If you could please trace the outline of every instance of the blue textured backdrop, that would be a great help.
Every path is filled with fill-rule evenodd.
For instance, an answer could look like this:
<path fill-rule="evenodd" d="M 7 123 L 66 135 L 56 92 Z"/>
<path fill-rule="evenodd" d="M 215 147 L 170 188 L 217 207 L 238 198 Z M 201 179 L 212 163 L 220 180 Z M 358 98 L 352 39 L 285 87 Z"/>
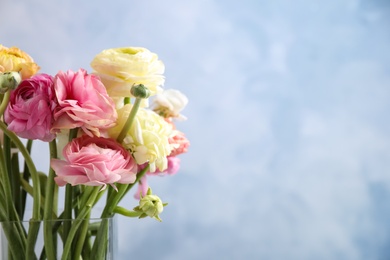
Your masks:
<path fill-rule="evenodd" d="M 154 191 L 170 204 L 162 215 L 162 224 L 150 219 L 138 220 L 119 218 L 118 233 L 119 259 L 129 259 L 130 254 L 139 259 L 390 259 L 390 120 L 390 4 L 387 0 L 269 1 L 242 0 L 142 1 L 115 0 L 109 1 L 3 0 L 1 4 L 0 27 L 0 42 L 7 46 L 16 45 L 29 53 L 42 68 L 42 72 L 54 74 L 59 70 L 85 68 L 90 70 L 89 63 L 96 54 L 107 48 L 127 46 L 143 46 L 158 54 L 166 66 L 166 87 L 179 89 L 188 95 L 190 102 L 184 113 L 190 119 L 179 125 L 192 142 L 190 152 L 182 157 L 182 168 L 180 174 L 167 178 L 155 178 L 150 181 Z M 130 196 L 123 206 L 133 207 L 136 203 Z M 42 159 L 42 170 L 47 167 Z"/>

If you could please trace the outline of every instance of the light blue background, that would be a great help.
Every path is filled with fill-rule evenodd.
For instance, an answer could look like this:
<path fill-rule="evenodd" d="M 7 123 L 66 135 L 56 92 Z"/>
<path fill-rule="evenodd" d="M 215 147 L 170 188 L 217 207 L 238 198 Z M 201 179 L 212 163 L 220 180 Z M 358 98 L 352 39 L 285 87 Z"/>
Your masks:
<path fill-rule="evenodd" d="M 390 259 L 390 101 L 390 3 L 385 0 L 360 0 L 296 1 L 282 0 L 266 1 L 244 0 L 140 1 L 118 0 L 108 1 L 2 0 L 0 12 L 0 43 L 6 46 L 17 46 L 29 53 L 46 73 L 54 74 L 59 70 L 85 68 L 91 71 L 89 64 L 93 57 L 103 49 L 127 46 L 143 46 L 158 54 L 166 66 L 166 88 L 178 88 L 189 97 L 190 103 L 183 113 L 190 119 L 178 125 L 191 141 L 190 153 L 182 156 L 182 169 L 176 176 L 150 179 L 153 191 L 170 204 L 161 216 L 163 223 L 148 219 L 142 220 L 119 218 L 118 233 L 119 259 L 177 259 Z M 131 208 L 137 204 L 130 195 L 121 205 Z M 43 161 L 40 167 L 47 169 Z"/>

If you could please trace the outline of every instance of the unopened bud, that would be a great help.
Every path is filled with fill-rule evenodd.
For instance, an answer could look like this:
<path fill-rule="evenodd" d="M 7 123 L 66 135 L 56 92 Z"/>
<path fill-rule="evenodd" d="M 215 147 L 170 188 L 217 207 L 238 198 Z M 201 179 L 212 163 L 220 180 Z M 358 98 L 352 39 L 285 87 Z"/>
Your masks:
<path fill-rule="evenodd" d="M 20 74 L 17 72 L 5 72 L 0 74 L 0 93 L 3 94 L 7 92 L 7 91 L 11 89 L 15 89 L 20 83 L 22 79 L 21 78 Z"/>
<path fill-rule="evenodd" d="M 130 91 L 133 96 L 137 98 L 147 99 L 150 95 L 150 93 L 149 89 L 142 84 L 137 84 L 139 85 L 133 85 Z"/>
<path fill-rule="evenodd" d="M 160 217 L 159 219 L 159 214 L 163 212 L 163 208 L 168 204 L 162 203 L 161 199 L 157 196 L 152 194 L 151 189 L 149 188 L 146 195 L 144 196 L 143 197 L 141 193 L 141 198 L 139 202 L 139 206 L 135 207 L 134 210 L 139 212 L 143 212 L 140 218 L 148 216 L 156 219 L 159 221 L 161 221 Z"/>

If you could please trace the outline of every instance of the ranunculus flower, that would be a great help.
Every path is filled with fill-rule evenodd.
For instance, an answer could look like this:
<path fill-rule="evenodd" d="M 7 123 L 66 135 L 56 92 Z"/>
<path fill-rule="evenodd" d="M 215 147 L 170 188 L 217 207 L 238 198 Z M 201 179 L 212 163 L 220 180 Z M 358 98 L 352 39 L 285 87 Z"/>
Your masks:
<path fill-rule="evenodd" d="M 75 72 L 69 70 L 65 73 L 61 71 L 56 75 L 54 80 L 55 86 L 55 90 L 59 105 L 54 114 L 55 122 L 53 126 L 53 130 L 68 129 L 79 127 L 87 134 L 90 135 L 100 136 L 100 130 L 109 128 L 115 124 L 117 116 L 113 100 L 109 97 L 103 84 L 96 75 L 88 74 L 83 68 Z"/>
<path fill-rule="evenodd" d="M 135 117 L 134 121 L 127 134 L 123 142 L 127 149 L 131 151 L 138 164 L 149 162 L 150 166 L 150 171 L 155 171 L 157 167 L 160 171 L 164 171 L 167 167 L 167 157 L 171 151 L 171 146 L 169 143 L 169 138 L 172 133 L 172 125 L 167 122 L 153 111 L 142 108 L 140 108 Z M 126 104 L 125 106 L 118 110 L 118 118 L 117 125 L 107 131 L 112 138 L 117 138 L 127 119 L 131 110 L 132 106 L 131 104 Z"/>
<path fill-rule="evenodd" d="M 26 79 L 37 73 L 40 68 L 39 67 L 28 54 L 16 47 L 8 48 L 0 44 L 0 73 L 7 72 L 15 71 L 20 73 L 22 79 Z"/>
<path fill-rule="evenodd" d="M 155 96 L 152 100 L 150 108 L 162 117 L 167 118 L 172 117 L 181 119 L 185 119 L 187 118 L 179 113 L 185 108 L 188 103 L 188 98 L 184 94 L 177 90 L 173 89 L 167 89 L 160 93 Z"/>
<path fill-rule="evenodd" d="M 179 158 L 175 156 L 168 156 L 167 158 L 168 164 L 167 169 L 161 172 L 162 171 L 157 170 L 154 172 L 149 172 L 140 179 L 137 190 L 134 196 L 136 199 L 140 199 L 140 195 L 145 196 L 147 191 L 149 187 L 147 180 L 147 175 L 154 175 L 164 176 L 166 174 L 172 175 L 176 174 L 179 170 L 180 166 L 180 158 Z M 138 167 L 142 168 L 146 165 L 141 165 Z"/>
<path fill-rule="evenodd" d="M 188 140 L 182 132 L 177 130 L 174 130 L 173 135 L 170 139 L 169 137 L 169 142 L 171 145 L 172 149 L 170 154 L 168 155 L 171 156 L 176 156 L 183 153 L 186 153 L 190 144 L 189 140 Z"/>
<path fill-rule="evenodd" d="M 55 180 L 58 185 L 62 186 L 68 183 L 75 185 L 83 184 L 89 186 L 98 186 L 103 185 L 103 189 L 107 184 L 112 185 L 115 183 L 127 184 L 132 183 L 136 180 L 137 168 L 137 164 L 129 152 L 113 139 L 100 137 L 90 137 L 85 135 L 74 139 L 64 148 L 63 153 L 65 160 L 51 159 L 51 166 L 55 171 L 57 176 Z"/>
<path fill-rule="evenodd" d="M 38 139 L 44 141 L 52 141 L 55 137 L 55 133 L 50 131 L 54 121 L 53 112 L 57 105 L 54 90 L 53 77 L 46 74 L 38 74 L 28 79 L 23 80 L 15 90 L 11 94 L 9 104 L 5 112 L 4 117 L 5 121 L 8 125 L 8 129 L 14 132 L 20 137 L 30 139 Z"/>
<path fill-rule="evenodd" d="M 174 156 L 169 156 L 167 157 L 168 161 L 168 167 L 166 171 L 165 172 L 170 175 L 176 174 L 179 170 L 180 166 L 180 159 L 178 157 Z"/>
<path fill-rule="evenodd" d="M 161 87 L 164 83 L 164 64 L 159 60 L 157 55 L 142 47 L 125 47 L 123 48 L 115 48 L 104 50 L 96 56 L 91 63 L 91 66 L 100 77 L 107 89 L 110 96 L 115 97 L 126 97 L 130 96 L 130 89 L 135 84 L 143 84 L 149 89 L 152 95 L 153 95 L 161 91 Z"/>

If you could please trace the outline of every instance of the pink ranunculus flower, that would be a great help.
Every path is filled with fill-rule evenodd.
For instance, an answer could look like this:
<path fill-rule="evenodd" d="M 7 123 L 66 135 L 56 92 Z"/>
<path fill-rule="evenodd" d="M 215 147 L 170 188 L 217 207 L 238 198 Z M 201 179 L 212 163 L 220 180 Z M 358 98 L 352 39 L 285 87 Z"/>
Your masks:
<path fill-rule="evenodd" d="M 100 137 L 92 137 L 85 135 L 84 136 L 74 139 L 64 147 L 63 156 L 65 160 L 51 159 L 51 166 L 56 173 L 55 181 L 60 186 L 67 184 L 76 185 L 83 184 L 89 186 L 98 186 L 102 185 L 104 190 L 107 184 L 111 185 L 115 188 L 114 183 L 118 183 L 127 184 L 132 183 L 136 180 L 137 168 L 137 164 L 129 152 L 113 139 Z"/>
<path fill-rule="evenodd" d="M 88 135 L 100 136 L 100 130 L 106 129 L 114 125 L 117 118 L 114 101 L 108 95 L 106 89 L 100 80 L 97 75 L 88 74 L 83 68 L 75 72 L 69 70 L 65 73 L 61 71 L 54 77 L 55 91 L 59 105 L 54 114 L 55 122 L 53 126 L 53 130 L 70 129 L 79 127 Z"/>
<path fill-rule="evenodd" d="M 159 171 L 158 169 L 154 172 L 149 172 L 140 179 L 137 190 L 134 196 L 136 199 L 140 199 L 140 194 L 142 194 L 142 196 L 145 196 L 149 187 L 148 183 L 147 182 L 147 175 L 152 175 L 164 176 L 166 174 L 172 175 L 176 174 L 179 170 L 180 166 L 180 160 L 178 157 L 174 156 L 168 156 L 167 158 L 168 164 L 168 168 L 163 171 Z M 144 165 L 140 165 L 141 169 L 147 165 L 145 163 Z"/>
<path fill-rule="evenodd" d="M 177 130 L 174 130 L 175 134 L 170 138 L 169 137 L 169 142 L 172 148 L 171 153 L 170 152 L 169 156 L 176 156 L 183 153 L 186 153 L 190 144 L 189 140 L 185 137 L 184 133 L 181 132 Z"/>
<path fill-rule="evenodd" d="M 165 172 L 170 175 L 176 174 L 179 170 L 180 166 L 180 159 L 178 157 L 174 156 L 169 156 L 167 157 L 168 161 L 168 167 L 166 171 Z"/>
<path fill-rule="evenodd" d="M 8 129 L 14 132 L 20 137 L 30 139 L 38 139 L 44 141 L 52 141 L 55 137 L 55 133 L 50 131 L 54 122 L 53 113 L 57 105 L 54 89 L 53 77 L 46 74 L 38 74 L 30 78 L 23 80 L 20 84 L 11 94 L 10 101 L 4 115 L 5 122 L 8 124 Z"/>

